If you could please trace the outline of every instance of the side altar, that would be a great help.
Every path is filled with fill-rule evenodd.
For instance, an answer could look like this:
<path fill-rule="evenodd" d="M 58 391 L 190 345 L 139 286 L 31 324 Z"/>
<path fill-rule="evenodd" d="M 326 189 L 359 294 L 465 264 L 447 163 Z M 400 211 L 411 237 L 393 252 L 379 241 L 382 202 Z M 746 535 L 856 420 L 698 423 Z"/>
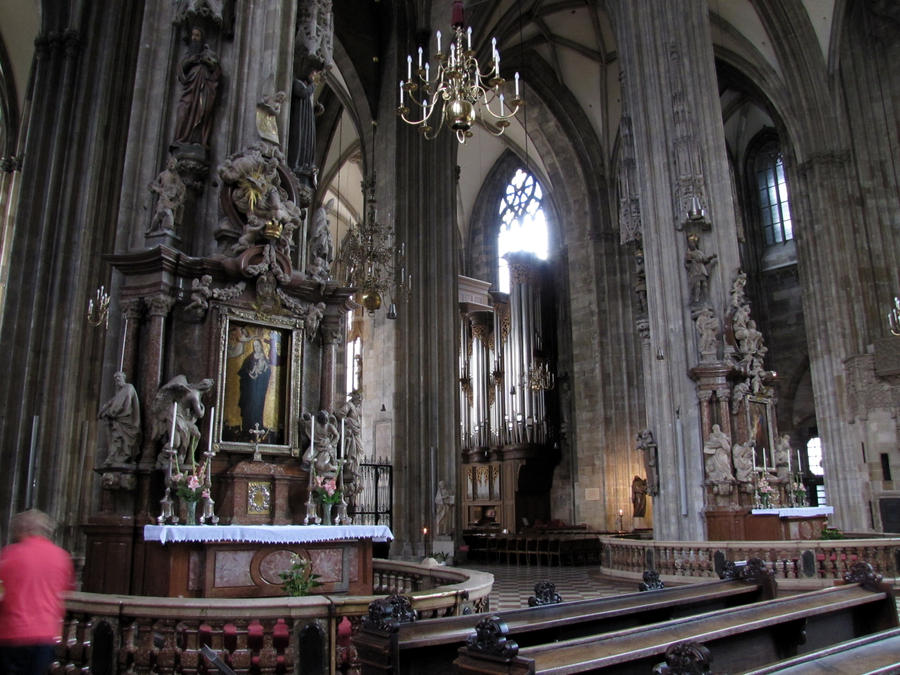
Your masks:
<path fill-rule="evenodd" d="M 351 595 L 366 595 L 372 593 L 372 543 L 390 541 L 393 537 L 390 529 L 382 525 L 312 526 L 262 526 L 146 525 L 143 532 L 144 544 L 140 549 L 145 559 L 140 567 L 145 571 L 145 578 L 140 581 L 144 594 L 173 597 L 263 597 L 284 595 L 280 573 L 290 567 L 295 556 L 308 560 L 321 585 L 315 591 L 326 594 L 343 593 Z"/>

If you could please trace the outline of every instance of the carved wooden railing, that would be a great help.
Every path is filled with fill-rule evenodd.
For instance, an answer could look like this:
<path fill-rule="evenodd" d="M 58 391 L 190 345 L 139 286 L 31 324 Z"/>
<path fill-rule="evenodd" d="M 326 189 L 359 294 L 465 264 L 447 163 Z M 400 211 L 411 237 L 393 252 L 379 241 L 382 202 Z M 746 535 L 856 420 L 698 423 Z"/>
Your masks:
<path fill-rule="evenodd" d="M 639 579 L 645 569 L 656 569 L 663 579 L 687 581 L 691 578 L 714 578 L 726 561 L 738 561 L 756 557 L 761 558 L 774 573 L 780 587 L 810 588 L 830 585 L 843 576 L 854 562 L 860 560 L 868 562 L 890 583 L 900 583 L 900 538 L 791 541 L 705 542 L 671 542 L 622 539 L 613 537 L 601 537 L 603 549 L 602 564 L 606 575 Z"/>
<path fill-rule="evenodd" d="M 53 673 L 195 673 L 220 672 L 205 660 L 200 650 L 205 645 L 211 648 L 228 667 L 238 673 L 317 673 L 356 672 L 358 667 L 349 636 L 356 631 L 372 600 L 390 593 L 406 593 L 421 617 L 447 616 L 486 610 L 494 576 L 476 571 L 376 560 L 373 568 L 374 588 L 372 596 L 320 596 L 237 599 L 175 598 L 112 595 L 76 592 L 69 594 L 62 644 L 58 646 Z"/>

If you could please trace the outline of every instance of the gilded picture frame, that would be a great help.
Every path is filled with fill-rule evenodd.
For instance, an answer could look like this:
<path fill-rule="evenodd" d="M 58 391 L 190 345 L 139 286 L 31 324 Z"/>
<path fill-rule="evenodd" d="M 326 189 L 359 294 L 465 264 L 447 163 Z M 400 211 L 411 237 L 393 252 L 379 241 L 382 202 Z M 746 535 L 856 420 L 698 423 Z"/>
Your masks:
<path fill-rule="evenodd" d="M 255 313 L 231 308 L 222 308 L 221 319 L 215 436 L 221 450 L 253 453 L 257 436 L 261 451 L 266 454 L 300 455 L 296 421 L 299 417 L 302 368 L 303 331 L 300 322 L 291 318 L 267 317 L 263 321 Z M 266 433 L 252 434 L 256 427 Z"/>

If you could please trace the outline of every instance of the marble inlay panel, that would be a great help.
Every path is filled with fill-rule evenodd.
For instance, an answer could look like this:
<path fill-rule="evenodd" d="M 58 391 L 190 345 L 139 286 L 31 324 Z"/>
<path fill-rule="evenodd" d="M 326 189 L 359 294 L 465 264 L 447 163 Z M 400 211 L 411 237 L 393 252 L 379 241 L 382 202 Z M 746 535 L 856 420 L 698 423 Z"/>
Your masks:
<path fill-rule="evenodd" d="M 259 570 L 260 577 L 268 583 L 275 585 L 281 585 L 284 583 L 279 574 L 289 570 L 292 565 L 292 558 L 293 554 L 290 550 L 281 549 L 272 552 L 267 555 L 260 561 Z"/>
<path fill-rule="evenodd" d="M 241 587 L 254 585 L 250 573 L 250 563 L 256 551 L 251 550 L 243 551 L 216 551 L 214 583 L 215 587 Z"/>
<path fill-rule="evenodd" d="M 309 549 L 309 556 L 313 564 L 313 569 L 316 574 L 320 575 L 319 581 L 322 583 L 334 583 L 342 580 L 343 554 L 342 549 L 330 548 L 328 549 Z"/>

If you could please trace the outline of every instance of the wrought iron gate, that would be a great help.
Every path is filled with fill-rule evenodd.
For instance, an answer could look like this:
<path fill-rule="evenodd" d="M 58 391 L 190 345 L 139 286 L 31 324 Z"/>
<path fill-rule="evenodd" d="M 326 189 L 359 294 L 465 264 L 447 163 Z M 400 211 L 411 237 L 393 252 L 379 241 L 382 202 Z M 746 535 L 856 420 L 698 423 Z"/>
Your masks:
<path fill-rule="evenodd" d="M 392 465 L 388 463 L 361 463 L 359 467 L 362 489 L 356 497 L 356 504 L 354 512 L 354 521 L 360 524 L 385 525 L 392 529 Z"/>

